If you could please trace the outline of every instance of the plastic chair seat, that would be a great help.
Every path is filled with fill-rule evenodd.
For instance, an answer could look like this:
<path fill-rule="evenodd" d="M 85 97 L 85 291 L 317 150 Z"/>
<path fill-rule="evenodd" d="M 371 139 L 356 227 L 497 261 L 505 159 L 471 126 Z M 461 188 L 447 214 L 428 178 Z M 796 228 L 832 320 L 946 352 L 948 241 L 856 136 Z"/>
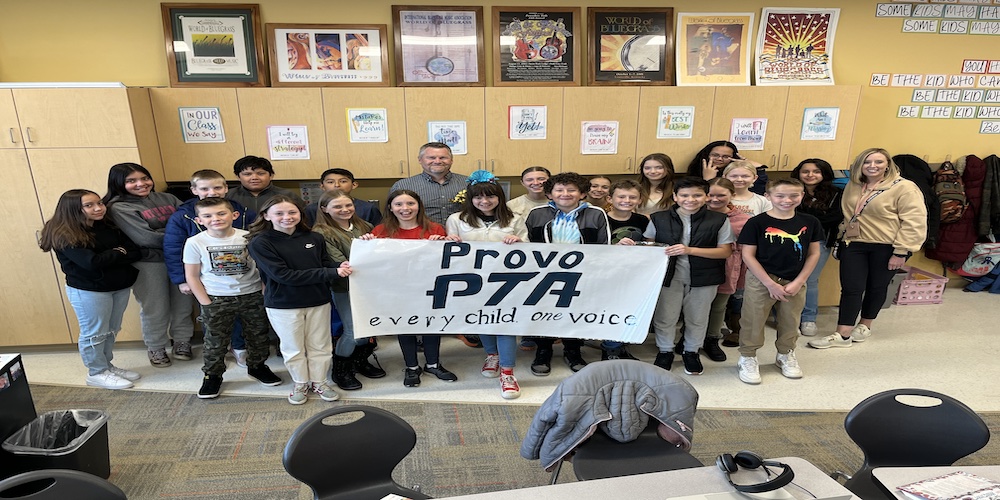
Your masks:
<path fill-rule="evenodd" d="M 699 460 L 686 451 L 671 444 L 658 436 L 656 430 L 659 422 L 652 418 L 650 423 L 636 440 L 626 443 L 621 443 L 610 438 L 598 429 L 586 442 L 577 447 L 572 460 L 574 472 L 578 480 L 590 480 L 700 467 L 705 466 Z"/>

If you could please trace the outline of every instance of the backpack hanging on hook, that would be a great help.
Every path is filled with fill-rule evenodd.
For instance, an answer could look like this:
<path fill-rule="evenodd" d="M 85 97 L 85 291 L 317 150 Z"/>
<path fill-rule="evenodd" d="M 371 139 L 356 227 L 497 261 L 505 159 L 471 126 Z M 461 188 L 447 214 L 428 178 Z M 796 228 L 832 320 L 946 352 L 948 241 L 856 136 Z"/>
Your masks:
<path fill-rule="evenodd" d="M 953 223 L 960 220 L 968 205 L 964 184 L 960 173 L 950 161 L 944 161 L 934 175 L 934 192 L 941 204 L 941 224 Z"/>

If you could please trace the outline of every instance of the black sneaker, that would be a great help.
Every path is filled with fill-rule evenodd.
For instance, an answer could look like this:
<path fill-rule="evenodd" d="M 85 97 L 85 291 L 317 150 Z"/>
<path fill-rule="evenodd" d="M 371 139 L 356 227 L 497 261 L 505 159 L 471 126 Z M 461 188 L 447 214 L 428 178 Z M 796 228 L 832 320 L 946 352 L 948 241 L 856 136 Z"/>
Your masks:
<path fill-rule="evenodd" d="M 454 382 L 458 380 L 457 374 L 456 375 L 445 368 L 439 363 L 434 367 L 427 365 L 424 366 L 423 371 L 430 374 L 435 375 L 438 379 L 449 382 Z"/>
<path fill-rule="evenodd" d="M 421 367 L 414 368 L 416 369 L 406 368 L 405 371 L 403 385 L 407 387 L 415 387 L 420 385 L 420 376 L 422 372 Z"/>
<path fill-rule="evenodd" d="M 700 356 L 698 352 L 684 352 L 682 355 L 685 373 L 689 375 L 700 375 L 704 369 L 700 360 Z"/>
<path fill-rule="evenodd" d="M 583 358 L 581 352 L 578 350 L 565 350 L 564 348 L 563 359 L 573 372 L 577 372 L 585 367 L 587 363 Z"/>
<path fill-rule="evenodd" d="M 628 349 L 628 345 L 623 345 L 621 349 L 622 349 L 620 359 L 639 360 L 639 358 L 635 357 Z"/>
<path fill-rule="evenodd" d="M 218 397 L 221 393 L 222 377 L 217 375 L 205 375 L 203 379 L 203 383 L 198 393 L 198 397 L 201 399 L 213 399 Z"/>
<path fill-rule="evenodd" d="M 624 351 L 624 347 L 618 347 L 616 348 L 602 348 L 602 352 L 601 361 L 610 360 L 626 359 L 623 355 Z"/>
<path fill-rule="evenodd" d="M 259 381 L 263 386 L 276 386 L 281 384 L 282 380 L 275 374 L 272 371 L 266 364 L 262 364 L 257 367 L 249 367 L 247 371 L 249 376 Z"/>
<path fill-rule="evenodd" d="M 662 352 L 657 354 L 653 364 L 658 367 L 662 368 L 668 371 L 671 370 L 674 359 L 674 352 Z"/>
<path fill-rule="evenodd" d="M 536 351 L 536 356 L 530 367 L 533 374 L 537 376 L 545 376 L 549 375 L 551 368 L 550 363 L 551 365 L 552 349 L 538 348 Z"/>
<path fill-rule="evenodd" d="M 681 340 L 677 342 L 674 348 L 674 353 L 677 354 L 683 354 L 684 350 L 684 342 L 683 337 Z"/>
<path fill-rule="evenodd" d="M 715 338 L 706 338 L 703 347 L 704 352 L 709 359 L 716 362 L 726 361 L 727 357 L 726 354 L 719 345 L 719 339 Z"/>

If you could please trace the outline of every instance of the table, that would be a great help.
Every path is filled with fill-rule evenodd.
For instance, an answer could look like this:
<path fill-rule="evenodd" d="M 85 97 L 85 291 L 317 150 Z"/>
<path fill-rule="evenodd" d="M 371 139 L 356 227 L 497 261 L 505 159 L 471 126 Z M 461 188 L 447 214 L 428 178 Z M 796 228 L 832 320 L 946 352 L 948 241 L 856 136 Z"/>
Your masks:
<path fill-rule="evenodd" d="M 935 467 L 881 467 L 873 469 L 873 477 L 894 494 L 896 498 L 903 499 L 907 498 L 895 488 L 918 481 L 932 478 L 959 471 L 963 471 L 1000 482 L 1000 466 L 939 466 Z"/>
<path fill-rule="evenodd" d="M 701 494 L 732 492 L 733 488 L 727 481 L 724 474 L 714 464 L 710 466 L 595 480 L 460 496 L 451 498 L 465 500 L 509 500 L 513 498 L 530 498 L 534 500 L 577 499 L 596 499 L 603 500 L 625 498 L 632 500 L 663 500 L 673 497 Z M 845 495 L 852 499 L 859 498 L 808 461 L 795 457 L 785 457 L 772 460 L 788 464 L 796 474 L 792 484 L 784 488 L 798 499 L 813 498 L 801 488 L 808 490 L 820 498 Z M 750 484 L 763 481 L 767 478 L 762 470 L 741 470 L 732 476 L 736 484 Z"/>

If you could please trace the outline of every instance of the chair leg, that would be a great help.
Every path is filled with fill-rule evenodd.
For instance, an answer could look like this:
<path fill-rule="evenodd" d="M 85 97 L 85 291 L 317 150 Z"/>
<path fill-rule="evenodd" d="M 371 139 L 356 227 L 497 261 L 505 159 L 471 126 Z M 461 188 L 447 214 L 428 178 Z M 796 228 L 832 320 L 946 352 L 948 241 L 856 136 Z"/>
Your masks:
<path fill-rule="evenodd" d="M 553 485 L 557 483 L 558 477 L 560 473 L 563 462 L 563 460 L 559 460 L 556 465 L 551 477 L 550 484 Z"/>

